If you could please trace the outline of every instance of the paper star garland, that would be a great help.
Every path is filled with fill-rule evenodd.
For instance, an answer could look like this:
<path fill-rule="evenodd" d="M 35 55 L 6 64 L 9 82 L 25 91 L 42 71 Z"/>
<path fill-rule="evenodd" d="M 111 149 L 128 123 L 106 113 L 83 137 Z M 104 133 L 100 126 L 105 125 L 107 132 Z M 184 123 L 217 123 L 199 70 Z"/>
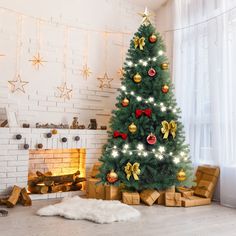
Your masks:
<path fill-rule="evenodd" d="M 33 58 L 28 61 L 32 62 L 32 66 L 36 67 L 36 69 L 39 69 L 40 66 L 43 66 L 43 63 L 48 62 L 44 60 L 43 59 L 40 54 L 41 53 L 37 53 L 34 57 L 33 55 Z"/>
<path fill-rule="evenodd" d="M 70 100 L 70 99 L 72 95 L 73 94 L 71 94 L 73 90 L 67 87 L 67 85 L 65 81 L 62 85 L 62 86 L 56 88 L 60 91 L 60 98 L 62 98 Z"/>
<path fill-rule="evenodd" d="M 142 24 L 147 26 L 148 25 L 151 23 L 149 18 L 153 15 L 151 14 L 150 14 L 146 6 L 144 13 L 137 13 L 143 17 L 142 22 Z"/>
<path fill-rule="evenodd" d="M 90 69 L 87 64 L 83 65 L 83 68 L 80 70 L 83 77 L 87 80 L 87 79 L 92 73 Z"/>
<path fill-rule="evenodd" d="M 8 81 L 10 84 L 11 85 L 11 89 L 12 93 L 17 92 L 15 91 L 20 91 L 24 93 L 25 93 L 25 91 L 24 86 L 28 84 L 30 82 L 24 81 L 21 80 L 21 76 L 19 74 L 16 76 L 16 80 Z"/>
<path fill-rule="evenodd" d="M 114 78 L 109 78 L 107 73 L 105 72 L 104 76 L 102 77 L 97 78 L 100 82 L 99 88 L 103 89 L 104 88 L 111 88 L 111 82 L 113 79 Z"/>

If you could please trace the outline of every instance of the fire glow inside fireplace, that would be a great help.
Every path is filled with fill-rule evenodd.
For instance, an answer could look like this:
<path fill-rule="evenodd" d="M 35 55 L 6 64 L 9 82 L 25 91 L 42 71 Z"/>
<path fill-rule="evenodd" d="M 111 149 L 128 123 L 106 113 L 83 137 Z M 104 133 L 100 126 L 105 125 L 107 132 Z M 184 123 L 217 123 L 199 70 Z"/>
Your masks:
<path fill-rule="evenodd" d="M 29 160 L 28 183 L 28 192 L 35 194 L 41 194 L 72 191 L 84 190 L 84 182 L 86 174 L 86 150 L 82 148 L 78 149 L 51 149 L 29 150 Z"/>

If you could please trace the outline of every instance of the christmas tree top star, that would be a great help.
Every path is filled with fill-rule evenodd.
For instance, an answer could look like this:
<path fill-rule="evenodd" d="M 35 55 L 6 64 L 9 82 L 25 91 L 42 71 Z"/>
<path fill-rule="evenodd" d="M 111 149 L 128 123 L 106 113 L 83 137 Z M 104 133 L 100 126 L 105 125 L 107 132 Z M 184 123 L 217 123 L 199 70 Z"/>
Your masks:
<path fill-rule="evenodd" d="M 144 12 L 142 13 L 137 13 L 143 17 L 142 22 L 141 24 L 146 25 L 146 26 L 150 24 L 151 23 L 149 18 L 153 15 L 148 11 L 147 7 L 146 7 Z"/>

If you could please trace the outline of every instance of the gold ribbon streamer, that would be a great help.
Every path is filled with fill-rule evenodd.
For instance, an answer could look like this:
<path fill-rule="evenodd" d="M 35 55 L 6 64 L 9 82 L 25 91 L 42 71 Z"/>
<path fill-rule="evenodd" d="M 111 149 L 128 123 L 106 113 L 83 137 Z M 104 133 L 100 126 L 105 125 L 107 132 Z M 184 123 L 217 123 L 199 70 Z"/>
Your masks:
<path fill-rule="evenodd" d="M 169 135 L 170 132 L 174 139 L 176 135 L 177 126 L 176 122 L 172 120 L 172 121 L 169 122 L 169 123 L 166 121 L 162 121 L 162 125 L 161 132 L 164 134 L 163 139 L 167 139 Z"/>
<path fill-rule="evenodd" d="M 138 38 L 140 37 L 136 36 L 133 41 L 134 41 L 134 45 L 136 49 L 138 46 L 140 50 L 143 50 L 143 48 L 145 44 L 145 38 L 144 37 Z"/>
<path fill-rule="evenodd" d="M 132 174 L 134 176 L 132 177 L 136 180 L 140 180 L 139 179 L 138 175 L 140 174 L 140 170 L 139 168 L 140 164 L 136 162 L 133 165 L 129 162 L 128 162 L 125 167 L 125 172 L 127 176 L 126 176 L 129 181 L 130 178 Z"/>

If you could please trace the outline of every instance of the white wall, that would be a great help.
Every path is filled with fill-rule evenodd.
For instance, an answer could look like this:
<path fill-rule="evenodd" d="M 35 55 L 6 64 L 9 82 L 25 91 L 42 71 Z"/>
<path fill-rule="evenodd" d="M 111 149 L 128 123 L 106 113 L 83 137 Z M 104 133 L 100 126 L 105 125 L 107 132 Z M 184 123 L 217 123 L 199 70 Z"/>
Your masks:
<path fill-rule="evenodd" d="M 116 88 L 120 86 L 120 81 L 117 71 L 122 66 L 122 50 L 127 51 L 132 34 L 125 35 L 124 40 L 126 47 L 122 48 L 121 46 L 123 38 L 121 34 L 109 34 L 107 45 L 107 65 L 105 66 L 106 51 L 105 47 L 104 34 L 100 32 L 89 31 L 88 35 L 89 39 L 88 48 L 88 64 L 92 71 L 92 75 L 87 81 L 80 75 L 80 70 L 85 61 L 83 60 L 87 42 L 86 37 L 88 32 L 81 30 L 73 29 L 69 29 L 67 59 L 68 74 L 67 79 L 68 86 L 73 88 L 73 95 L 71 101 L 65 101 L 58 97 L 57 87 L 61 85 L 63 78 L 63 60 L 64 28 L 61 23 L 92 30 L 104 31 L 135 32 L 140 24 L 141 19 L 137 12 L 143 11 L 143 7 L 134 5 L 125 0 L 101 0 L 97 1 L 91 0 L 72 0 L 68 1 L 64 0 L 23 0 L 19 1 L 15 0 L 0 0 L 0 7 L 12 9 L 18 12 L 52 21 L 58 23 L 58 25 L 42 22 L 40 34 L 41 48 L 40 52 L 43 58 L 47 61 L 44 66 L 37 71 L 32 66 L 28 60 L 38 51 L 37 46 L 37 39 L 36 20 L 29 17 L 23 17 L 22 37 L 21 39 L 22 45 L 20 53 L 20 62 L 19 71 L 16 70 L 16 50 L 17 14 L 0 8 L 0 54 L 5 54 L 5 56 L 0 58 L 0 107 L 5 107 L 16 112 L 19 122 L 29 122 L 32 126 L 37 122 L 52 123 L 61 123 L 59 122 L 71 123 L 72 116 L 79 116 L 80 124 L 88 124 L 90 118 L 97 118 L 99 125 L 106 125 L 109 119 L 111 111 L 114 107 L 116 94 Z M 8 81 L 15 79 L 16 73 L 20 73 L 22 80 L 30 82 L 25 87 L 26 93 L 11 93 Z M 114 79 L 111 83 L 112 88 L 101 90 L 97 78 L 104 75 L 105 71 Z"/>

